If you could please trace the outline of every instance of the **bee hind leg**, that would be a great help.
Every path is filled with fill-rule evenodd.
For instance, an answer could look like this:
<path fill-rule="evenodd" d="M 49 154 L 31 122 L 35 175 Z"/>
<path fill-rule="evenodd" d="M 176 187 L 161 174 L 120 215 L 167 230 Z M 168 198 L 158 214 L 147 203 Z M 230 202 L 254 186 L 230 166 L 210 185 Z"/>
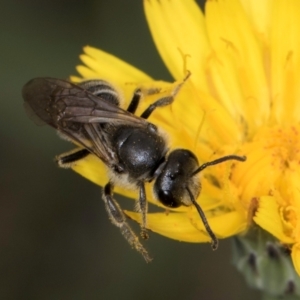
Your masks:
<path fill-rule="evenodd" d="M 116 226 L 119 227 L 122 234 L 131 246 L 137 250 L 144 258 L 146 262 L 150 262 L 152 260 L 149 255 L 147 251 L 140 242 L 138 238 L 131 228 L 127 222 L 126 217 L 118 203 L 114 199 L 112 194 L 113 186 L 111 183 L 107 183 L 103 190 L 103 198 L 105 205 L 106 210 L 112 223 Z"/>
<path fill-rule="evenodd" d="M 142 218 L 141 223 L 141 237 L 144 239 L 148 239 L 149 237 L 146 227 L 147 223 L 148 201 L 147 203 L 146 195 L 145 186 L 143 182 L 142 181 L 139 185 L 139 198 L 137 203 L 136 204 L 136 210 L 141 213 Z"/>
<path fill-rule="evenodd" d="M 83 148 L 84 149 L 78 149 L 72 150 L 68 152 L 62 154 L 55 157 L 55 160 L 59 167 L 66 168 L 71 168 L 73 164 L 89 155 L 90 153 L 87 149 Z"/>

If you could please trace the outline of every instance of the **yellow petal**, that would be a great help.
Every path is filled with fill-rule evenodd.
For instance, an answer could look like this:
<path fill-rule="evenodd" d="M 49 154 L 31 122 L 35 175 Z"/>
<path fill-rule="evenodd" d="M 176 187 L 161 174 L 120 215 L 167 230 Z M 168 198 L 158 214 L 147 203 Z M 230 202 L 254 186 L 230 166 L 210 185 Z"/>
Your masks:
<path fill-rule="evenodd" d="M 95 71 L 85 66 L 81 65 L 77 66 L 76 69 L 77 71 L 83 78 L 77 78 L 79 77 L 71 76 L 71 80 L 75 79 L 74 82 L 79 82 L 83 80 L 81 79 L 95 79 L 97 78 L 102 79 L 103 77 Z"/>
<path fill-rule="evenodd" d="M 147 19 L 153 39 L 164 62 L 174 78 L 181 79 L 186 70 L 191 71 L 192 75 L 191 80 L 196 83 L 205 91 L 207 91 L 207 85 L 203 70 L 207 56 L 210 50 L 209 44 L 207 38 L 203 14 L 197 5 L 193 0 L 173 1 L 144 0 L 144 6 Z"/>
<path fill-rule="evenodd" d="M 84 49 L 85 54 L 79 56 L 85 65 L 96 73 L 97 73 L 100 78 L 103 78 L 109 81 L 117 82 L 119 84 L 124 82 L 124 77 L 129 82 L 147 82 L 153 79 L 143 72 L 124 61 L 120 59 L 115 56 L 98 49 L 89 46 L 85 46 Z"/>
<path fill-rule="evenodd" d="M 72 167 L 73 170 L 97 185 L 103 186 L 108 183 L 109 180 L 106 166 L 104 164 L 101 160 L 94 155 L 89 155 L 86 157 L 76 162 Z"/>
<path fill-rule="evenodd" d="M 235 145 L 242 141 L 243 137 L 243 133 L 237 125 L 235 121 L 229 113 L 225 110 L 223 106 L 214 99 L 211 95 L 201 93 L 198 89 L 198 95 L 204 115 L 204 121 L 203 126 L 201 129 L 201 138 L 205 141 L 210 144 L 211 148 L 216 151 L 220 149 L 220 145 L 231 144 Z"/>
<path fill-rule="evenodd" d="M 271 16 L 272 6 L 274 2 L 273 0 L 262 0 L 258 1 L 246 0 L 240 0 L 249 19 L 258 37 L 259 37 L 265 42 L 269 40 L 271 21 Z"/>
<path fill-rule="evenodd" d="M 247 227 L 247 223 L 245 217 L 237 211 L 233 211 L 231 212 L 225 213 L 221 215 L 214 218 L 210 218 L 209 221 L 216 235 L 220 238 L 224 238 L 232 236 L 241 233 L 245 231 Z"/>
<path fill-rule="evenodd" d="M 246 107 L 243 92 L 239 80 L 239 76 L 236 71 L 236 67 L 234 62 L 230 58 L 229 60 L 227 54 L 219 51 L 217 54 L 212 54 L 207 62 L 207 76 L 211 83 L 211 91 L 214 96 L 224 107 L 231 116 L 235 119 L 236 123 L 240 122 L 241 118 L 245 113 Z"/>
<path fill-rule="evenodd" d="M 271 43 L 270 47 L 271 51 L 271 79 L 273 110 L 273 118 L 281 124 L 289 124 L 293 122 L 299 122 L 300 118 L 300 104 L 299 100 L 300 94 L 299 80 L 300 72 L 300 41 L 299 37 L 300 27 L 300 8 L 299 1 L 295 0 L 277 0 L 279 1 L 274 1 L 272 19 Z"/>
<path fill-rule="evenodd" d="M 272 196 L 264 196 L 259 198 L 259 206 L 257 211 L 253 219 L 258 225 L 278 238 L 281 242 L 289 244 L 293 242 L 294 240 L 285 234 L 283 226 L 282 219 L 279 212 L 279 207 L 276 202 L 276 198 Z"/>
<path fill-rule="evenodd" d="M 198 213 L 195 212 L 191 213 L 152 213 L 147 215 L 148 221 L 147 228 L 164 236 L 177 240 L 187 242 L 210 242 L 211 240 L 204 227 Z M 243 217 L 236 212 L 230 212 L 218 216 L 209 218 L 209 223 L 213 231 L 218 238 L 225 238 L 244 231 L 246 227 L 246 223 Z M 129 211 L 125 211 L 126 215 L 140 223 L 140 215 L 141 214 Z"/>
<path fill-rule="evenodd" d="M 294 246 L 293 244 L 291 255 L 292 259 L 295 269 L 299 276 L 300 276 L 300 246 L 299 244 L 295 244 Z"/>
<path fill-rule="evenodd" d="M 206 2 L 206 21 L 210 40 L 217 57 L 219 52 L 225 57 L 233 63 L 231 64 L 225 64 L 224 67 L 232 67 L 234 65 L 240 87 L 244 100 L 244 106 L 242 118 L 247 121 L 247 129 L 251 130 L 250 135 L 260 126 L 266 122 L 269 115 L 270 101 L 267 81 L 264 66 L 264 57 L 262 47 L 259 42 L 254 33 L 241 4 L 238 0 L 223 0 L 217 1 L 214 0 Z M 236 99 L 232 98 L 234 105 Z"/>

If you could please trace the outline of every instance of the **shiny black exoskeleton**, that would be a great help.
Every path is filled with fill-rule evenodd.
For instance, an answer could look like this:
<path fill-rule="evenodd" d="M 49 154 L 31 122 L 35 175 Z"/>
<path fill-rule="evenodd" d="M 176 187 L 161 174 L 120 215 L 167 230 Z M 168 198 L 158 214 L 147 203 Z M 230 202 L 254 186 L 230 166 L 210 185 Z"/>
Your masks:
<path fill-rule="evenodd" d="M 163 160 L 167 150 L 165 140 L 160 136 L 159 136 L 155 127 L 146 129 L 131 127 L 133 126 L 124 126 L 116 127 L 114 126 L 106 130 L 111 137 L 111 149 L 114 149 L 119 161 L 118 168 L 123 170 L 118 173 L 128 173 L 129 179 L 134 183 L 138 181 L 149 181 L 153 176 L 161 161 Z"/>
<path fill-rule="evenodd" d="M 57 156 L 57 162 L 62 167 L 70 167 L 79 160 L 84 158 L 88 155 L 93 154 L 103 161 L 108 168 L 110 179 L 103 191 L 103 198 L 106 209 L 113 224 L 119 227 L 122 233 L 130 244 L 143 255 L 146 261 L 151 260 L 146 250 L 128 224 L 125 215 L 113 196 L 113 185 L 122 185 L 129 188 L 139 190 L 139 195 L 136 207 L 141 213 L 141 233 L 143 238 L 149 237 L 146 231 L 147 219 L 147 201 L 145 189 L 145 182 L 154 181 L 154 195 L 166 207 L 175 208 L 182 205 L 189 206 L 194 205 L 199 213 L 205 227 L 212 240 L 212 248 L 217 249 L 218 241 L 211 229 L 201 208 L 196 200 L 200 193 L 201 187 L 198 174 L 208 166 L 220 163 L 227 160 L 245 161 L 245 157 L 233 155 L 223 157 L 200 166 L 196 157 L 191 151 L 184 149 L 177 149 L 169 151 L 165 138 L 155 125 L 147 121 L 154 110 L 159 107 L 170 105 L 183 84 L 191 74 L 188 74 L 182 83 L 178 84 L 168 97 L 161 98 L 152 104 L 138 117 L 135 113 L 141 99 L 142 93 L 140 89 L 136 90 L 126 111 L 119 107 L 121 101 L 120 94 L 114 87 L 104 80 L 90 80 L 76 85 L 63 80 L 48 78 L 36 78 L 27 83 L 23 89 L 23 96 L 27 109 L 41 121 L 55 128 L 63 136 L 81 146 L 82 148 Z"/>
<path fill-rule="evenodd" d="M 187 206 L 191 205 L 187 189 L 188 187 L 191 191 L 195 198 L 197 198 L 199 194 L 200 190 L 200 186 L 198 178 L 195 176 L 191 178 L 191 174 L 198 168 L 198 161 L 195 155 L 191 151 L 182 149 L 178 149 L 171 152 L 168 156 L 168 158 L 163 167 L 160 173 L 157 177 L 154 186 L 154 192 L 161 203 L 168 207 L 176 208 L 182 205 L 186 205 Z"/>

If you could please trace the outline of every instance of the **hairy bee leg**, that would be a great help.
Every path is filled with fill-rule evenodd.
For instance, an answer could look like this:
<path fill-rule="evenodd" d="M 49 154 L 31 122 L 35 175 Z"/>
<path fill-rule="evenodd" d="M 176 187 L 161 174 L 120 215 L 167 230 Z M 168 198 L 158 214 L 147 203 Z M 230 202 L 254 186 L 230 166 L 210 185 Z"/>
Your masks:
<path fill-rule="evenodd" d="M 142 218 L 141 223 L 141 237 L 144 239 L 148 239 L 149 237 L 146 227 L 147 223 L 147 217 L 148 205 L 146 197 L 145 185 L 142 181 L 139 185 L 139 198 L 137 204 L 137 209 L 141 214 Z"/>
<path fill-rule="evenodd" d="M 150 116 L 155 109 L 159 107 L 163 107 L 171 104 L 174 100 L 176 96 L 179 92 L 184 83 L 187 81 L 191 74 L 189 71 L 188 73 L 182 82 L 175 86 L 170 95 L 171 96 L 164 97 L 159 99 L 150 105 L 149 106 L 141 115 L 140 117 L 146 119 Z"/>
<path fill-rule="evenodd" d="M 126 217 L 123 212 L 118 203 L 114 199 L 112 195 L 113 186 L 110 182 L 103 188 L 103 199 L 105 203 L 105 207 L 111 221 L 114 225 L 120 228 L 122 234 L 132 247 L 142 254 L 146 262 L 150 262 L 152 260 L 148 254 L 147 250 L 143 246 L 140 242 L 138 238 L 133 231 L 126 221 Z"/>
<path fill-rule="evenodd" d="M 89 155 L 91 153 L 86 149 L 76 149 L 71 151 L 70 151 L 57 156 L 55 158 L 56 163 L 60 166 L 58 167 L 66 168 L 70 168 L 73 164 Z"/>
<path fill-rule="evenodd" d="M 139 104 L 142 97 L 142 94 L 141 89 L 136 89 L 134 92 L 133 96 L 129 105 L 127 109 L 127 111 L 133 114 L 136 112 L 136 108 L 137 109 Z"/>
<path fill-rule="evenodd" d="M 160 88 L 156 89 L 148 89 L 143 91 L 139 88 L 135 90 L 133 96 L 127 109 L 127 111 L 133 114 L 135 114 L 136 111 L 139 105 L 141 98 L 142 100 L 143 95 L 151 95 L 158 94 L 161 90 Z"/>

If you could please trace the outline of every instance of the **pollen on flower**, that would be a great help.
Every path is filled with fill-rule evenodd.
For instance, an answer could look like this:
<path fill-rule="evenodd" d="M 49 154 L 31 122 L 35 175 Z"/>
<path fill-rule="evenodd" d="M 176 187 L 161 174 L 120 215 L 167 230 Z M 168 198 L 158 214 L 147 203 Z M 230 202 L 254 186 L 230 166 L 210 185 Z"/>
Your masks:
<path fill-rule="evenodd" d="M 300 224 L 299 220 L 300 210 L 300 174 L 299 170 L 300 156 L 300 125 L 281 127 L 277 126 L 271 127 L 266 127 L 259 130 L 253 139 L 242 147 L 245 152 L 252 152 L 248 159 L 247 166 L 243 165 L 238 165 L 234 174 L 234 179 L 238 185 L 242 187 L 241 201 L 246 209 L 251 210 L 252 204 L 251 200 L 254 196 L 257 201 L 257 207 L 253 218 L 255 222 L 263 228 L 271 233 L 284 243 L 289 244 L 300 242 Z"/>
<path fill-rule="evenodd" d="M 299 126 L 292 126 L 286 129 L 281 128 L 277 128 L 269 130 L 268 137 L 264 137 L 266 138 L 265 148 L 271 150 L 273 159 L 272 165 L 282 170 L 288 169 L 293 169 L 293 161 L 299 164 L 300 160 L 300 151 L 299 153 L 300 147 L 300 130 Z"/>

